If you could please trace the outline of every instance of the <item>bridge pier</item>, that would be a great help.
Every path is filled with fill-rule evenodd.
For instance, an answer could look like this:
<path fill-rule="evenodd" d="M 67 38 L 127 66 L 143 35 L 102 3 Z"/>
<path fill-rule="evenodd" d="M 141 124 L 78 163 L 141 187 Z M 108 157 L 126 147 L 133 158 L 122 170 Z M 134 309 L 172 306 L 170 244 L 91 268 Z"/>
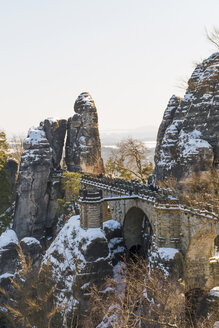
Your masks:
<path fill-rule="evenodd" d="M 81 196 L 79 200 L 80 206 L 80 222 L 81 228 L 85 229 L 92 228 L 102 228 L 103 222 L 103 209 L 102 196 L 102 192 L 101 190 L 95 191 L 82 190 Z"/>

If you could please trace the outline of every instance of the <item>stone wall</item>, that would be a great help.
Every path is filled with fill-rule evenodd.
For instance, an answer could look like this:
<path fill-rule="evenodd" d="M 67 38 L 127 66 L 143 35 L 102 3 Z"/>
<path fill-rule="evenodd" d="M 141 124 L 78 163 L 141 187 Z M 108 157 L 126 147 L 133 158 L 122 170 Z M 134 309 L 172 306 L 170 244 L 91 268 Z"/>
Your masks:
<path fill-rule="evenodd" d="M 124 240 L 128 239 L 125 246 L 128 247 L 132 244 L 132 238 L 131 234 L 135 235 L 135 227 L 139 231 L 138 226 L 138 219 L 142 222 L 142 215 L 138 218 L 134 210 L 135 209 L 140 209 L 150 223 L 153 234 L 153 239 L 154 245 L 158 248 L 177 250 L 181 253 L 180 258 L 184 259 L 185 265 L 185 276 L 186 290 L 203 287 L 206 291 L 215 286 L 216 281 L 218 284 L 218 265 L 214 263 L 210 263 L 210 259 L 213 255 L 214 238 L 219 234 L 219 220 L 210 213 L 195 211 L 191 209 L 185 208 L 179 204 L 175 203 L 161 203 L 151 196 L 145 199 L 133 194 L 128 196 L 123 190 L 120 191 L 107 185 L 98 186 L 102 188 L 103 200 L 103 212 L 102 219 L 111 218 L 119 222 L 123 228 L 123 234 Z M 126 217 L 133 214 L 133 225 L 136 219 L 136 226 L 131 228 L 132 232 L 129 233 L 125 226 Z M 88 181 L 89 189 L 93 188 Z M 200 238 L 203 234 L 203 240 Z"/>
<path fill-rule="evenodd" d="M 100 201 L 95 203 L 91 203 L 84 201 L 82 202 L 80 202 L 80 217 L 81 227 L 85 229 L 90 228 L 97 228 L 102 227 L 103 220 L 102 213 L 102 202 Z"/>

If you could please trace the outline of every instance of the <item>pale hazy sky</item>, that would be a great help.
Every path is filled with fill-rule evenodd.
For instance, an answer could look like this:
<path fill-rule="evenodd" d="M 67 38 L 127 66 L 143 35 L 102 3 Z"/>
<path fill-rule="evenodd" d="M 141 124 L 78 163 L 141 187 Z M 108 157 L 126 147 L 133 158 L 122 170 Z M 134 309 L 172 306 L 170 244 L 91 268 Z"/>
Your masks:
<path fill-rule="evenodd" d="M 24 0 L 0 0 L 0 109 L 1 113 L 0 126 L 9 134 L 27 133 L 29 127 L 38 125 L 40 121 L 48 117 L 69 117 L 73 115 L 73 103 L 82 90 L 90 92 L 96 103 L 99 115 L 99 125 L 101 130 L 110 129 L 126 129 L 149 125 L 159 126 L 166 105 L 172 94 L 182 95 L 183 91 L 177 88 L 180 79 L 190 76 L 194 68 L 194 62 L 207 57 L 216 50 L 206 39 L 205 28 L 209 30 L 219 25 L 219 0 Z"/>

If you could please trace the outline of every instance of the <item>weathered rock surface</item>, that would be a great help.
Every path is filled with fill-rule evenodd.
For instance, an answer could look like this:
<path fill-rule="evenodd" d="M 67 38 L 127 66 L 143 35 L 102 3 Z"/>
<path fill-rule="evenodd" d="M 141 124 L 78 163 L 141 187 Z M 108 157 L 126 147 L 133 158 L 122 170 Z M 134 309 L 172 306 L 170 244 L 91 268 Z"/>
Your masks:
<path fill-rule="evenodd" d="M 18 248 L 19 242 L 16 234 L 14 230 L 9 229 L 4 232 L 0 237 L 0 281 L 1 287 L 8 278 L 13 276 L 18 267 L 19 261 Z M 29 255 L 32 260 L 33 267 L 35 267 L 39 264 L 41 257 L 42 247 L 37 239 L 30 237 L 26 237 L 21 240 L 20 244 L 22 251 L 27 260 Z"/>
<path fill-rule="evenodd" d="M 63 193 L 61 183 L 60 161 L 61 161 L 67 125 L 67 120 L 47 119 L 40 123 L 39 127 L 30 129 L 27 137 L 24 141 L 24 151 L 21 159 L 17 189 L 17 197 L 14 224 L 14 228 L 19 238 L 33 236 L 40 239 L 48 233 L 52 231 L 56 218 L 57 198 L 63 198 Z M 75 102 L 75 110 L 76 114 L 68 120 L 67 138 L 66 147 L 66 163 L 69 171 L 76 171 L 90 173 L 99 174 L 104 172 L 103 161 L 101 157 L 101 148 L 98 127 L 98 122 L 97 111 L 93 100 L 88 93 L 82 93 Z"/>
<path fill-rule="evenodd" d="M 41 259 L 42 253 L 42 247 L 40 243 L 36 238 L 30 237 L 24 237 L 20 242 L 21 248 L 27 260 L 29 255 L 30 256 L 32 261 L 32 266 L 33 268 L 37 268 L 39 265 Z"/>
<path fill-rule="evenodd" d="M 7 278 L 15 272 L 17 264 L 17 259 L 18 255 L 17 253 L 18 239 L 16 233 L 12 230 L 6 230 L 0 237 L 0 280 Z"/>
<path fill-rule="evenodd" d="M 52 167 L 52 150 L 46 136 L 42 126 L 37 128 L 33 128 L 29 130 L 28 136 L 24 141 L 24 151 L 21 160 L 20 167 L 17 190 L 17 198 L 14 223 L 14 228 L 20 239 L 27 236 L 35 236 L 39 238 L 42 236 L 45 226 L 49 197 L 47 188 L 51 169 Z"/>
<path fill-rule="evenodd" d="M 15 277 L 16 273 L 21 268 L 21 264 L 19 256 L 18 251 L 19 242 L 16 234 L 14 230 L 9 229 L 4 232 L 0 237 L 0 288 L 4 289 L 8 295 L 7 297 L 2 293 L 0 293 L 0 302 L 1 306 L 0 321 L 0 328 L 6 327 L 5 328 L 15 327 L 14 326 L 9 323 L 12 322 L 11 318 L 7 316 L 7 310 L 4 306 L 4 304 L 8 304 L 13 296 L 14 291 L 10 279 Z M 35 269 L 40 263 L 42 251 L 42 248 L 39 241 L 33 238 L 28 237 L 21 240 L 20 245 L 23 253 L 27 261 L 28 261 L 30 255 L 32 262 L 32 268 Z"/>
<path fill-rule="evenodd" d="M 66 132 L 67 120 L 63 119 L 57 119 L 49 118 L 51 119 L 47 119 L 42 123 L 41 123 L 44 129 L 46 136 L 47 139 L 52 149 L 52 157 L 53 167 L 56 168 L 60 168 L 60 163 L 62 156 L 65 137 Z"/>
<path fill-rule="evenodd" d="M 11 158 L 8 158 L 6 163 L 5 166 L 5 170 L 7 171 L 9 180 L 13 194 L 15 194 L 16 188 L 16 181 L 18 170 L 18 164 L 16 160 Z"/>
<path fill-rule="evenodd" d="M 164 115 L 163 120 L 160 126 L 157 138 L 157 144 L 155 152 L 155 173 L 158 180 L 162 180 L 171 175 L 179 180 L 187 177 L 195 170 L 205 171 L 213 167 L 219 167 L 219 52 L 217 52 L 197 66 L 188 82 L 188 88 L 184 97 L 181 101 L 178 97 L 173 96 L 170 100 Z"/>
<path fill-rule="evenodd" d="M 44 264 L 49 260 L 51 264 L 52 274 L 56 283 L 54 295 L 57 304 L 68 304 L 69 312 L 73 308 L 79 308 L 82 313 L 89 309 L 87 304 L 90 286 L 94 283 L 100 286 L 104 281 L 105 277 L 112 275 L 112 262 L 117 254 L 125 251 L 121 244 L 121 237 L 115 237 L 121 234 L 121 227 L 119 223 L 113 220 L 104 223 L 104 230 L 97 228 L 90 228 L 85 230 L 80 227 L 80 223 L 79 216 L 74 216 L 70 218 L 46 252 L 43 261 Z"/>
<path fill-rule="evenodd" d="M 97 110 L 94 102 L 89 93 L 85 92 L 80 94 L 76 101 L 74 106 L 75 114 L 72 118 L 69 118 L 67 128 L 66 156 L 66 164 L 69 171 L 72 171 L 88 173 L 99 174 L 104 173 L 103 161 L 101 157 L 101 147 L 99 135 Z"/>
<path fill-rule="evenodd" d="M 65 134 L 65 120 L 56 121 L 46 120 L 37 128 L 33 128 L 29 130 L 28 136 L 24 141 L 24 151 L 21 159 L 18 182 L 17 189 L 17 197 L 14 222 L 14 227 L 19 239 L 29 236 L 33 236 L 39 239 L 45 234 L 46 229 L 51 228 L 54 223 L 55 217 L 56 200 L 59 195 L 61 186 L 60 175 L 55 169 L 59 167 L 62 154 L 62 150 Z"/>

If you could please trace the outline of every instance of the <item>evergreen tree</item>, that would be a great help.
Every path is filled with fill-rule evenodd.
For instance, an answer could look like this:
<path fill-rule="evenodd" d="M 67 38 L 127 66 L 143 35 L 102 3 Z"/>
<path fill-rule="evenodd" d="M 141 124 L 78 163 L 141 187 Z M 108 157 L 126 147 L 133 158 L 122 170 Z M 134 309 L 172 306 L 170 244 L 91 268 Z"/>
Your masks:
<path fill-rule="evenodd" d="M 4 212 L 11 206 L 12 200 L 12 194 L 11 185 L 9 179 L 8 174 L 5 168 L 5 163 L 6 165 L 7 159 L 8 145 L 6 141 L 6 136 L 4 132 L 0 130 L 0 234 L 4 231 L 9 224 L 10 220 L 11 220 L 11 216 L 8 212 Z"/>

